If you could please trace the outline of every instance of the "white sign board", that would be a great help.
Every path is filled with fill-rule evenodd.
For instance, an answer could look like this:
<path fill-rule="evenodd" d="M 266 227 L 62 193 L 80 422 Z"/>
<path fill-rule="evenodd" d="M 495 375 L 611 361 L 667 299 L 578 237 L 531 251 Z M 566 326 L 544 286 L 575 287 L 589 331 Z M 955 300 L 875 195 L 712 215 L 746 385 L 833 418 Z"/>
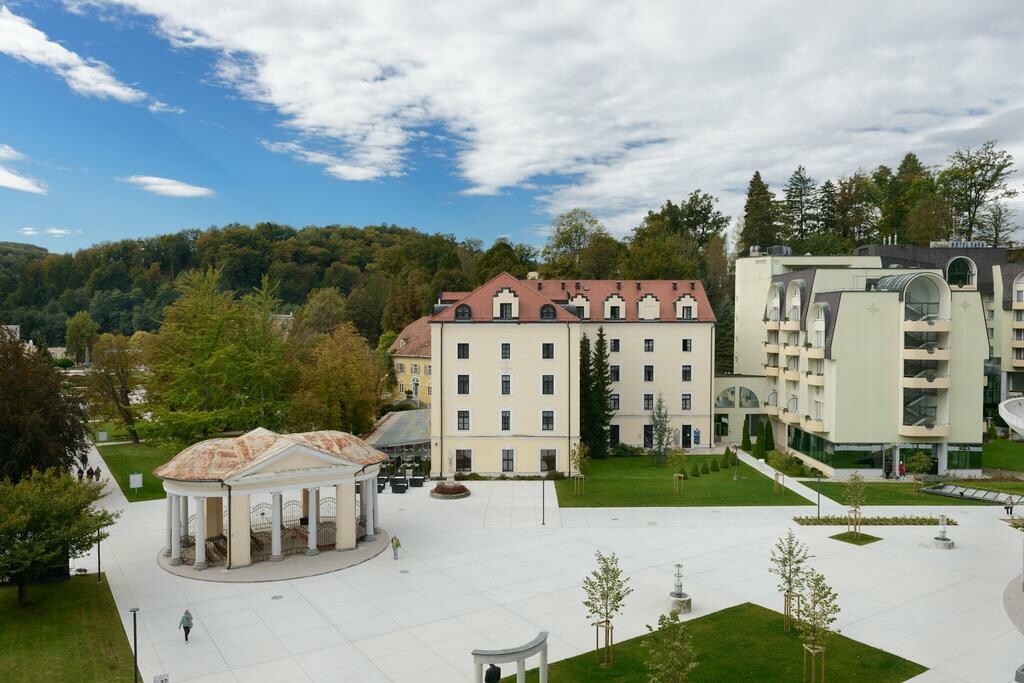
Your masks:
<path fill-rule="evenodd" d="M 142 473 L 129 473 L 129 484 L 130 488 L 135 489 L 139 489 L 143 487 L 142 478 Z"/>
<path fill-rule="evenodd" d="M 99 442 L 104 442 L 108 441 L 108 432 L 104 431 L 99 431 L 97 434 L 97 438 Z"/>
<path fill-rule="evenodd" d="M 169 683 L 170 679 L 168 674 L 156 674 L 153 679 L 153 683 Z"/>

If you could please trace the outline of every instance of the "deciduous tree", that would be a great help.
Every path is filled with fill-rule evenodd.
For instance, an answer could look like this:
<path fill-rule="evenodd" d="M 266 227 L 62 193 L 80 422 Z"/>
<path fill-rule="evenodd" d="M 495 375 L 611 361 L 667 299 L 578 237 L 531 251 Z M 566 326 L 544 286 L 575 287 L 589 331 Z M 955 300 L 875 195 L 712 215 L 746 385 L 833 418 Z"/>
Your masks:
<path fill-rule="evenodd" d="M 106 333 L 99 337 L 94 346 L 92 365 L 88 373 L 85 395 L 91 412 L 98 416 L 120 423 L 127 429 L 132 441 L 137 443 L 139 439 L 136 423 L 136 407 L 132 400 L 133 395 L 137 396 L 141 385 L 141 347 L 125 336 Z"/>
<path fill-rule="evenodd" d="M 33 469 L 55 468 L 67 471 L 87 452 L 88 445 L 80 401 L 65 388 L 63 374 L 40 352 L 26 349 L 22 343 L 0 327 L 0 477 L 16 482 Z"/>
<path fill-rule="evenodd" d="M 557 216 L 552 222 L 552 229 L 546 245 L 543 250 L 543 256 L 546 264 L 545 269 L 549 277 L 578 277 L 580 272 L 579 267 L 581 254 L 595 235 L 606 233 L 604 226 L 590 211 L 580 208 L 574 208 Z"/>
<path fill-rule="evenodd" d="M 666 454 L 671 438 L 671 428 L 667 409 L 662 395 L 659 391 L 653 410 L 650 415 L 649 420 L 652 429 L 654 462 L 662 466 L 665 462 Z"/>
<path fill-rule="evenodd" d="M 784 630 L 789 631 L 794 599 L 801 586 L 801 580 L 805 570 L 804 566 L 812 557 L 806 545 L 797 538 L 793 531 L 789 530 L 785 536 L 779 539 L 771 552 L 769 572 L 779 577 L 778 590 L 784 597 Z"/>
<path fill-rule="evenodd" d="M 597 567 L 590 575 L 584 578 L 582 586 L 586 596 L 583 604 L 591 617 L 610 626 L 613 620 L 622 610 L 626 599 L 634 590 L 628 586 L 629 578 L 624 577 L 615 552 L 607 555 L 598 550 L 595 554 Z M 604 653 L 604 665 L 608 667 L 611 663 L 611 644 L 606 630 Z"/>
<path fill-rule="evenodd" d="M 78 363 L 89 362 L 91 349 L 98 335 L 99 326 L 86 311 L 80 311 L 67 320 L 65 340 L 67 351 Z"/>
<path fill-rule="evenodd" d="M 0 481 L 0 576 L 8 578 L 18 586 L 18 601 L 21 606 L 29 603 L 28 583 L 59 566 L 66 566 L 68 559 L 82 556 L 96 544 L 109 536 L 106 529 L 114 524 L 120 513 L 97 508 L 93 505 L 102 495 L 103 485 L 87 481 L 79 481 L 67 472 L 52 469 L 45 471 L 35 471 L 15 483 L 7 479 Z"/>
<path fill-rule="evenodd" d="M 696 654 L 686 622 L 681 621 L 678 612 L 673 610 L 666 614 L 659 615 L 657 629 L 646 625 L 649 635 L 642 640 L 647 656 L 645 662 L 651 683 L 687 683 L 690 672 L 697 667 Z"/>
<path fill-rule="evenodd" d="M 984 218 L 984 209 L 990 202 L 1014 198 L 1019 191 L 1009 185 L 1009 178 L 1015 172 L 1013 156 L 1005 150 L 996 148 L 996 141 L 990 139 L 977 149 L 967 148 L 955 151 L 948 158 L 948 166 L 940 172 L 938 179 L 942 191 L 953 207 L 956 217 L 956 230 L 959 236 L 967 240 L 973 239 Z"/>

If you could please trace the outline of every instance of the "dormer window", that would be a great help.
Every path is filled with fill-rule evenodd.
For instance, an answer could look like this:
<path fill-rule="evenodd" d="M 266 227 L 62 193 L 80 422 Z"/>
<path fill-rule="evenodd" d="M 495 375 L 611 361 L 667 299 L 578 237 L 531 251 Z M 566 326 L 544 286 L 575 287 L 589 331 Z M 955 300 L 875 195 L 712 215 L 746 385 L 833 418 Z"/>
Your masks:
<path fill-rule="evenodd" d="M 610 312 L 609 319 L 620 319 L 621 315 L 620 314 L 620 307 L 613 304 L 610 308 Z"/>
<path fill-rule="evenodd" d="M 540 320 L 555 320 L 556 316 L 556 312 L 554 307 L 550 304 L 543 304 L 540 309 Z"/>
<path fill-rule="evenodd" d="M 500 307 L 499 318 L 503 320 L 509 320 L 513 318 L 512 311 L 512 303 L 500 303 Z"/>
<path fill-rule="evenodd" d="M 470 320 L 472 317 L 472 312 L 470 307 L 466 304 L 461 304 L 456 307 L 455 312 L 455 320 Z"/>
<path fill-rule="evenodd" d="M 692 306 L 681 306 L 681 319 L 685 320 L 689 320 L 693 318 L 692 311 Z"/>

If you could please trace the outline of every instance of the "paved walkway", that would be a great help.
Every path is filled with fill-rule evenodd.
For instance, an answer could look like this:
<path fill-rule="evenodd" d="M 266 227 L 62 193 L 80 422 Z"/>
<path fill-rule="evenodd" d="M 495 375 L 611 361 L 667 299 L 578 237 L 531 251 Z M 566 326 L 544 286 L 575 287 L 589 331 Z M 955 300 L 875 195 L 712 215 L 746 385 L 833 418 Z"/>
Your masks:
<path fill-rule="evenodd" d="M 839 593 L 842 612 L 838 625 L 844 634 L 933 668 L 916 681 L 1008 682 L 1024 659 L 1024 638 L 1004 611 L 1003 590 L 1021 571 L 1021 534 L 998 521 L 1000 510 L 994 507 L 875 507 L 871 514 L 948 513 L 961 523 L 949 531 L 958 548 L 948 552 L 931 548 L 932 529 L 924 527 L 880 528 L 881 541 L 861 548 L 828 539 L 834 527 L 793 527 L 791 517 L 807 507 L 557 509 L 551 482 L 467 482 L 474 495 L 461 501 L 431 500 L 427 488 L 380 496 L 383 525 L 403 539 L 403 556 L 396 562 L 388 552 L 350 569 L 311 578 L 259 584 L 213 583 L 172 576 L 159 568 L 154 559 L 163 542 L 164 501 L 128 504 L 115 486 L 105 505 L 126 511 L 103 548 L 103 560 L 117 604 L 130 637 L 130 606 L 140 606 L 139 653 L 144 681 L 166 671 L 174 683 L 186 681 L 472 681 L 471 650 L 520 644 L 547 629 L 552 661 L 592 649 L 594 637 L 582 605 L 581 579 L 593 569 L 594 550 L 615 551 L 635 590 L 615 628 L 620 640 L 642 634 L 669 607 L 675 562 L 683 562 L 686 589 L 694 598 L 694 617 L 750 600 L 777 610 L 781 607 L 773 576 L 767 573 L 769 553 L 777 538 L 792 526 L 816 556 L 812 563 Z M 181 611 L 188 606 L 197 622 L 188 647 L 176 627 Z M 541 486 L 546 487 L 546 526 L 540 526 Z M 94 569 L 96 560 L 85 557 L 79 564 Z"/>

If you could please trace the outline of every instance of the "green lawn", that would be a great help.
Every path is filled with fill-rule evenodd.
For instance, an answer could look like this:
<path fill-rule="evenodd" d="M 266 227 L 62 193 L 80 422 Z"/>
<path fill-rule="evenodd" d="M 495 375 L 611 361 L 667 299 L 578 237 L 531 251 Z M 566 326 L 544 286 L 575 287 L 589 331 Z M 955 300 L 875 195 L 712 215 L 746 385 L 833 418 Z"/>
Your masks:
<path fill-rule="evenodd" d="M 865 545 L 882 540 L 881 538 L 867 534 L 862 532 L 858 535 L 851 532 L 843 532 L 838 534 L 828 537 L 832 539 L 860 546 Z"/>
<path fill-rule="evenodd" d="M 688 622 L 699 664 L 688 679 L 691 683 L 737 681 L 792 683 L 802 679 L 802 646 L 796 632 L 783 633 L 783 615 L 748 602 Z M 848 682 L 893 683 L 906 680 L 926 671 L 925 667 L 837 634 L 827 645 L 825 676 L 827 680 Z M 549 665 L 550 683 L 588 682 L 647 683 L 646 654 L 642 644 L 643 636 L 617 643 L 613 649 L 614 665 L 605 670 L 596 664 L 593 651 Z M 527 674 L 527 681 L 538 681 L 538 671 L 532 668 Z M 502 681 L 515 681 L 514 673 Z"/>
<path fill-rule="evenodd" d="M 786 489 L 778 495 L 773 494 L 774 482 L 748 466 L 740 462 L 738 480 L 734 481 L 732 470 L 723 470 L 682 481 L 682 495 L 675 494 L 673 487 L 673 467 L 655 465 L 651 456 L 590 460 L 585 466 L 585 494 L 575 496 L 573 480 L 556 481 L 560 507 L 616 507 L 810 505 L 809 501 Z M 685 456 L 687 473 L 695 462 L 699 465 L 721 456 Z"/>
<path fill-rule="evenodd" d="M 866 505 L 991 505 L 991 503 L 953 498 L 922 493 L 915 494 L 913 483 L 864 483 Z M 820 490 L 823 496 L 828 497 L 837 502 L 842 503 L 844 496 L 844 484 L 840 482 L 819 482 L 806 480 L 802 482 L 814 490 Z"/>
<path fill-rule="evenodd" d="M 165 494 L 160 480 L 151 473 L 155 468 L 171 459 L 176 453 L 175 448 L 160 444 L 139 443 L 135 444 L 101 446 L 97 447 L 109 469 L 107 475 L 114 477 L 124 494 L 130 502 L 134 502 L 164 498 Z M 129 487 L 129 473 L 143 473 L 143 486 L 136 495 Z"/>
<path fill-rule="evenodd" d="M 994 439 L 982 446 L 982 468 L 994 468 L 1024 472 L 1024 442 L 1014 442 L 1004 439 Z"/>
<path fill-rule="evenodd" d="M 0 587 L 0 672 L 0 678 L 7 683 L 35 683 L 47 681 L 65 681 L 111 683 L 133 681 L 133 661 L 129 643 L 116 612 L 115 604 L 106 580 L 98 584 L 94 574 L 48 584 L 31 585 L 28 591 L 32 604 L 24 608 L 17 606 L 17 587 Z"/>

